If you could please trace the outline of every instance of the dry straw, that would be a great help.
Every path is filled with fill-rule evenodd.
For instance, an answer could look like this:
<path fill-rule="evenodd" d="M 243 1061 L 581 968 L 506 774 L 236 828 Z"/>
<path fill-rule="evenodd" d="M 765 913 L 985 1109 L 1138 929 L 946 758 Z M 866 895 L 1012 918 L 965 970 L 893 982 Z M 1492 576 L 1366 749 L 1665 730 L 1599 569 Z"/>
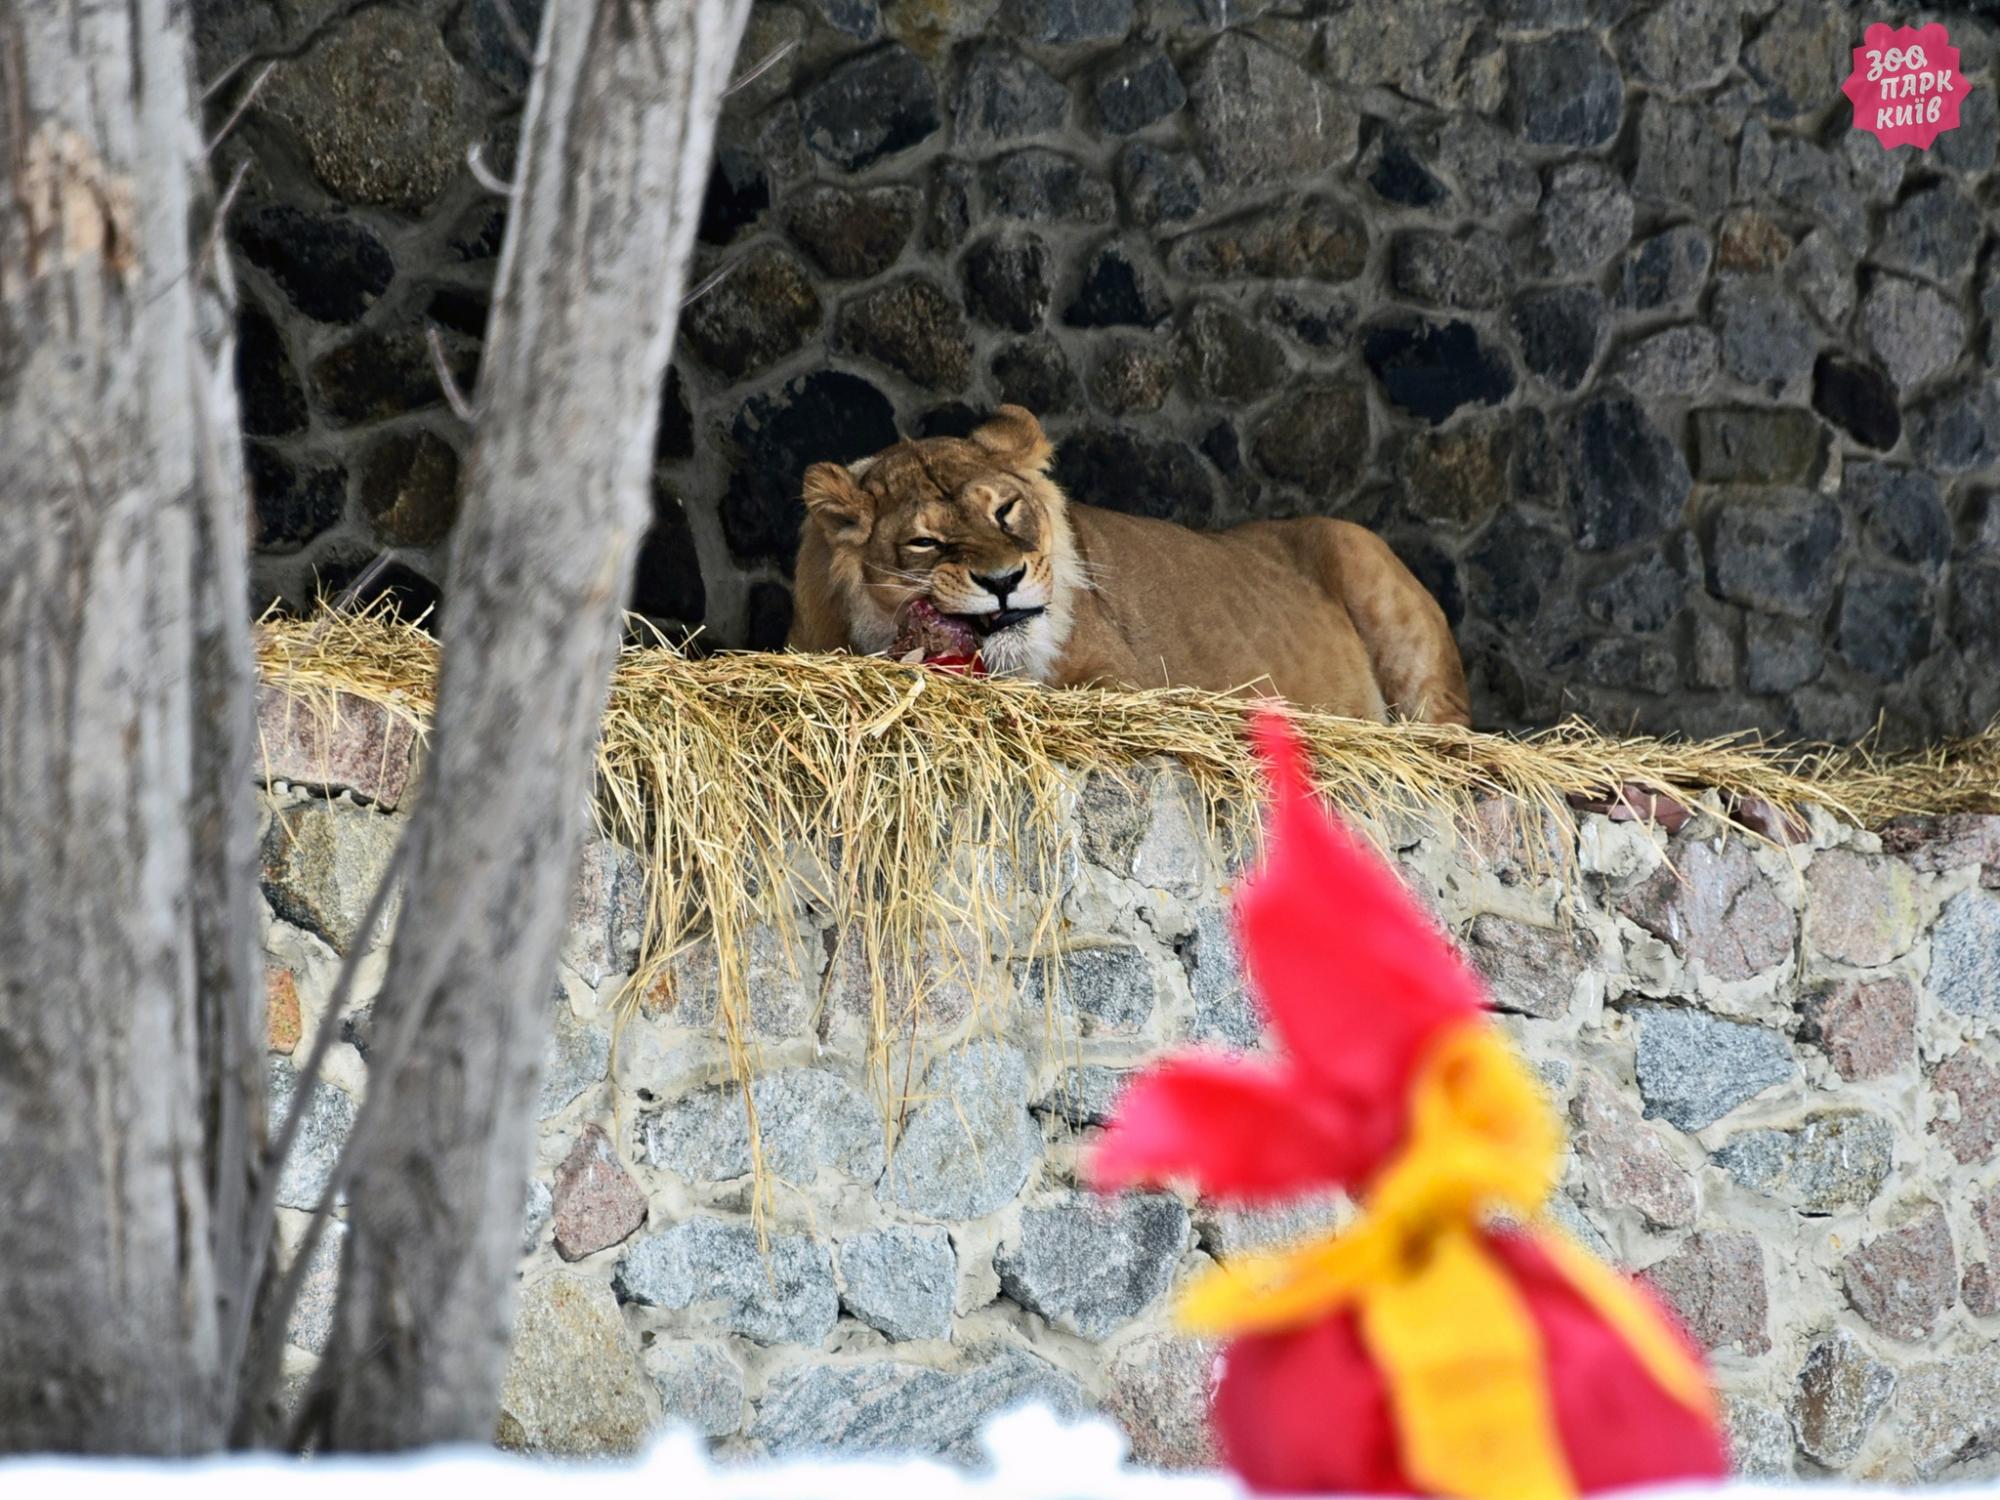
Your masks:
<path fill-rule="evenodd" d="M 698 941 L 713 944 L 718 1016 L 742 1076 L 748 1076 L 746 940 L 759 922 L 793 933 L 801 903 L 827 914 L 841 953 L 859 954 L 884 1100 L 906 1098 L 909 1078 L 890 1076 L 893 1043 L 914 1036 L 926 998 L 947 982 L 982 993 L 994 951 L 1054 951 L 1061 865 L 1070 855 L 1069 811 L 1084 773 L 1122 777 L 1163 756 L 1184 765 L 1223 831 L 1247 832 L 1257 784 L 1243 701 L 1190 691 L 1049 691 L 1029 683 L 971 679 L 846 655 L 720 654 L 698 659 L 663 645 L 629 646 L 618 658 L 599 747 L 599 823 L 606 835 L 642 853 L 651 901 L 639 967 L 626 1006 L 672 1004 L 676 959 Z M 1747 737 L 1699 742 L 1604 736 L 1575 721 L 1524 738 L 1297 713 L 1326 796 L 1365 824 L 1413 815 L 1463 835 L 1492 798 L 1513 818 L 1569 817 L 1568 799 L 1636 784 L 1719 812 L 1760 800 L 1782 814 L 1811 804 L 1869 826 L 1903 813 L 2000 812 L 2000 730 L 1900 760 L 1853 750 L 1772 748 Z M 263 676 L 323 713 L 344 693 L 382 705 L 423 729 L 432 711 L 437 645 L 423 631 L 379 610 L 263 621 L 258 639 Z"/>

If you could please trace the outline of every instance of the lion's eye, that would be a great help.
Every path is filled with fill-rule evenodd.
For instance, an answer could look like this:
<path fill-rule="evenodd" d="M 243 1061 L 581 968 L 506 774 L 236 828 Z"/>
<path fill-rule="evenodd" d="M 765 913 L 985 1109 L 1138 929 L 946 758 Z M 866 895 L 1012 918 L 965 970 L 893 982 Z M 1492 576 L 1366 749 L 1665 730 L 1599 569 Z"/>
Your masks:
<path fill-rule="evenodd" d="M 1018 497 L 1008 499 L 995 513 L 994 520 L 996 525 L 1004 528 L 1009 515 L 1015 508 L 1018 503 Z"/>
<path fill-rule="evenodd" d="M 936 550 L 942 548 L 944 544 L 939 538 L 923 536 L 908 538 L 904 545 L 913 549 L 926 550 Z"/>

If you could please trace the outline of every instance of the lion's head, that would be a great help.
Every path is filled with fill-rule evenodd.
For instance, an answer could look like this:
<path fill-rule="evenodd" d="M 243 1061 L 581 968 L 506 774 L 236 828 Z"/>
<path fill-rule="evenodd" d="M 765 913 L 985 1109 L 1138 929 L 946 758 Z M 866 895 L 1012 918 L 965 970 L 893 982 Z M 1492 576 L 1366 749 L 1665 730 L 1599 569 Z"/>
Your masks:
<path fill-rule="evenodd" d="M 1072 601 L 1079 579 L 1063 493 L 1045 474 L 1053 449 L 1035 418 L 1023 408 L 1005 405 L 968 437 L 909 440 L 849 465 L 817 463 L 804 473 L 803 499 L 831 554 L 831 583 L 846 607 L 852 646 L 868 653 L 887 649 L 896 635 L 898 612 L 919 596 L 974 628 L 988 671 L 1045 678 L 1070 630 Z"/>

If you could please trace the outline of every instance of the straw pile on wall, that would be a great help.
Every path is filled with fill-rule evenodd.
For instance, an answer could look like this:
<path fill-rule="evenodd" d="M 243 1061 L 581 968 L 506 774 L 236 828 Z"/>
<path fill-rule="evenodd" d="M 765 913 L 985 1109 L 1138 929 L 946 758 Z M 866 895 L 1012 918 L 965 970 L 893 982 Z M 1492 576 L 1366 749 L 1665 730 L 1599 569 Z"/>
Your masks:
<path fill-rule="evenodd" d="M 629 646 L 618 660 L 599 747 L 599 819 L 605 833 L 646 857 L 651 907 L 641 965 L 628 994 L 636 999 L 671 988 L 671 960 L 697 937 L 714 937 L 720 1012 L 731 1033 L 744 1010 L 744 936 L 759 919 L 782 919 L 802 897 L 827 911 L 864 954 L 879 1038 L 901 1034 L 925 991 L 920 959 L 977 969 L 986 962 L 986 935 L 1013 927 L 1021 891 L 998 888 L 1009 879 L 1042 899 L 1034 943 L 1051 944 L 1068 806 L 1082 773 L 1122 774 L 1163 755 L 1185 766 L 1224 829 L 1250 830 L 1257 786 L 1242 701 L 1187 691 L 1048 691 L 1029 683 L 969 679 L 857 657 L 746 654 L 692 658 L 665 646 Z M 1522 817 L 1569 816 L 1568 798 L 1633 786 L 1656 789 L 1723 815 L 1759 801 L 1782 814 L 1813 804 L 1868 827 L 1908 813 L 2000 812 L 2000 729 L 1904 759 L 1884 759 L 1859 749 L 1771 748 L 1747 738 L 1700 742 L 1606 737 L 1574 722 L 1521 738 L 1430 726 L 1387 726 L 1300 712 L 1324 793 L 1365 827 L 1411 813 L 1444 828 L 1468 829 L 1476 804 L 1500 796 Z M 381 704 L 423 729 L 432 711 L 437 649 L 430 635 L 379 611 L 264 621 L 258 635 L 264 678 L 327 710 L 341 692 Z"/>

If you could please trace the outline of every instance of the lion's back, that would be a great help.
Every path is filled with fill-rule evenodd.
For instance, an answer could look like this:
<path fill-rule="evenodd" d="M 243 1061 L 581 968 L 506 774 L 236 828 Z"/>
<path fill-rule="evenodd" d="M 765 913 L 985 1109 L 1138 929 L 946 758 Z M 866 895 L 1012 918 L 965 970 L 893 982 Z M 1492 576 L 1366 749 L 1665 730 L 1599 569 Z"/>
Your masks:
<path fill-rule="evenodd" d="M 1074 679 L 1112 677 L 1136 685 L 1194 686 L 1219 691 L 1260 688 L 1304 703 L 1365 717 L 1382 717 L 1383 707 L 1364 648 L 1346 608 L 1313 561 L 1332 521 L 1260 522 L 1222 532 L 1208 532 L 1072 503 L 1072 524 L 1095 591 L 1088 608 L 1079 608 Z"/>

